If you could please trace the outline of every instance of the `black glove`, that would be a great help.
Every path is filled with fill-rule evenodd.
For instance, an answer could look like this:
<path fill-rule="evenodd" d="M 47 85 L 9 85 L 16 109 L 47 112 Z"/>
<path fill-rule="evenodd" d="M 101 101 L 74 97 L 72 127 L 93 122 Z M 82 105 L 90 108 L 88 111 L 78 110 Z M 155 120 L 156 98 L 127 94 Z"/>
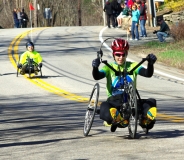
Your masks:
<path fill-rule="evenodd" d="M 101 59 L 97 58 L 93 60 L 92 63 L 92 67 L 97 68 L 98 68 L 100 64 L 100 60 Z"/>
<path fill-rule="evenodd" d="M 18 64 L 17 66 L 19 69 L 22 68 L 22 64 Z"/>
<path fill-rule="evenodd" d="M 154 54 L 149 54 L 147 57 L 148 62 L 151 66 L 152 65 L 156 62 L 157 58 Z"/>
<path fill-rule="evenodd" d="M 156 29 L 153 33 L 154 34 L 158 33 L 157 32 Z"/>
<path fill-rule="evenodd" d="M 42 67 L 42 63 L 39 63 L 38 66 L 40 69 Z"/>

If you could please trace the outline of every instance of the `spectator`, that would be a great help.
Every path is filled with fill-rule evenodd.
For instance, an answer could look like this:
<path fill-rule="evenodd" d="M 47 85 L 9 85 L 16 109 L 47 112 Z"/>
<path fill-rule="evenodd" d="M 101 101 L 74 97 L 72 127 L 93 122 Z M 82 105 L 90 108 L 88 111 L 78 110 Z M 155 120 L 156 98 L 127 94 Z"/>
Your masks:
<path fill-rule="evenodd" d="M 166 22 L 162 19 L 164 18 L 159 17 L 157 20 L 157 22 L 160 26 L 160 30 L 157 31 L 156 29 L 153 33 L 154 34 L 156 34 L 160 42 L 165 42 L 165 41 L 164 37 L 168 37 L 170 33 L 170 29 Z"/>
<path fill-rule="evenodd" d="M 134 4 L 133 3 L 132 10 L 132 22 L 131 29 L 132 39 L 129 40 L 139 40 L 138 23 L 139 24 L 140 13 L 139 10 L 138 10 L 136 5 Z"/>
<path fill-rule="evenodd" d="M 132 4 L 133 6 L 134 2 L 133 0 L 128 0 L 128 1 L 127 5 L 131 11 L 132 8 Z"/>
<path fill-rule="evenodd" d="M 17 17 L 17 11 L 16 7 L 13 11 L 13 15 L 14 23 L 14 28 L 18 28 L 19 26 L 19 21 Z"/>
<path fill-rule="evenodd" d="M 129 14 L 129 8 L 123 3 L 121 3 L 122 11 L 118 17 L 117 16 L 118 28 L 121 28 L 122 22 L 122 18 L 127 17 Z"/>
<path fill-rule="evenodd" d="M 22 13 L 20 9 L 21 8 L 17 8 L 17 16 L 19 23 L 19 27 L 17 28 L 22 28 L 22 15 L 21 17 Z"/>
<path fill-rule="evenodd" d="M 141 0 L 140 9 L 139 8 L 140 12 L 140 28 L 141 32 L 140 37 L 147 37 L 146 28 L 145 27 L 147 18 L 146 9 L 147 11 L 146 3 L 145 5 L 146 1 L 145 0 Z"/>
<path fill-rule="evenodd" d="M 104 10 L 105 13 L 106 11 L 107 21 L 108 28 L 112 28 L 110 26 L 110 20 L 111 18 L 112 25 L 115 29 L 115 24 L 113 16 L 113 11 L 111 3 L 108 1 L 107 1 L 105 5 L 103 10 Z"/>
<path fill-rule="evenodd" d="M 22 28 L 27 28 L 27 24 L 29 20 L 27 15 L 24 10 L 23 8 L 22 11 L 22 15 L 21 13 L 22 21 Z"/>
<path fill-rule="evenodd" d="M 141 1 L 142 0 L 135 0 L 134 3 L 137 7 L 138 11 L 140 9 Z"/>
<path fill-rule="evenodd" d="M 120 13 L 122 9 L 121 10 L 120 2 L 119 4 L 117 0 L 112 0 L 111 4 L 112 6 L 113 12 L 113 16 L 115 24 L 115 27 L 119 26 L 118 25 L 117 18 Z"/>

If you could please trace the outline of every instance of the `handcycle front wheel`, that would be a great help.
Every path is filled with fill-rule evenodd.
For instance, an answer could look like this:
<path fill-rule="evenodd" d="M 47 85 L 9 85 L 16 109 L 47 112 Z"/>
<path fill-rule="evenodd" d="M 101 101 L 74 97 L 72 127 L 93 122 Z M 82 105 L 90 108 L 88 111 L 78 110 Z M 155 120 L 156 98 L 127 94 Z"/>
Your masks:
<path fill-rule="evenodd" d="M 128 128 L 130 137 L 134 139 L 136 138 L 137 128 L 138 114 L 137 101 L 136 90 L 133 83 L 129 83 L 128 86 L 128 93 L 129 97 L 128 102 L 130 109 L 130 113 L 131 113 L 130 115 Z"/>
<path fill-rule="evenodd" d="M 100 87 L 98 83 L 97 82 L 94 86 L 92 91 L 90 97 L 88 105 L 85 116 L 84 125 L 83 132 L 84 136 L 87 136 L 89 133 L 93 123 L 95 115 L 97 112 L 97 106 L 98 102 L 99 94 Z"/>
<path fill-rule="evenodd" d="M 40 66 L 39 70 L 41 78 L 42 76 L 42 70 Z"/>

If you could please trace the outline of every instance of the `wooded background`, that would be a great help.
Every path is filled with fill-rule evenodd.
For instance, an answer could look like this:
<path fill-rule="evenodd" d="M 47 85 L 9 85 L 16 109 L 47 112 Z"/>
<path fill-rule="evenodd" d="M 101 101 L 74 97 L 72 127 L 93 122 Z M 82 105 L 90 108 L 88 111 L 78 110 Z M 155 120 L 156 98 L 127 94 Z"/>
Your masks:
<path fill-rule="evenodd" d="M 102 0 L 0 0 L 0 26 L 3 28 L 12 28 L 14 27 L 14 23 L 13 16 L 12 12 L 14 8 L 20 8 L 20 9 L 24 8 L 26 14 L 27 14 L 29 18 L 30 20 L 30 14 L 29 5 L 30 1 L 36 10 L 31 11 L 32 23 L 34 27 L 58 26 L 89 26 L 102 25 L 104 24 L 103 17 L 103 13 Z M 52 17 L 50 19 L 46 19 L 45 16 L 45 8 L 50 8 Z M 29 20 L 28 27 L 32 26 L 31 25 L 30 22 Z M 39 4 L 39 11 L 38 9 L 37 4 Z"/>

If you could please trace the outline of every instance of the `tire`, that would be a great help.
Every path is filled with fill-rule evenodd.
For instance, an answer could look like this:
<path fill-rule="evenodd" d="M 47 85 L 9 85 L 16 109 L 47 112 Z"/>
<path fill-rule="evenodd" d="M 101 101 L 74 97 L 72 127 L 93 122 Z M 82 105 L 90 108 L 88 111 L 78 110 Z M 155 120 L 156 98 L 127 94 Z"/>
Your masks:
<path fill-rule="evenodd" d="M 84 125 L 83 132 L 84 136 L 88 136 L 89 133 L 92 126 L 94 119 L 96 113 L 97 115 L 97 106 L 98 102 L 99 94 L 100 87 L 98 83 L 96 83 L 91 93 L 88 105 L 85 116 Z"/>
<path fill-rule="evenodd" d="M 40 67 L 40 75 L 42 78 L 42 69 Z"/>
<path fill-rule="evenodd" d="M 128 128 L 130 137 L 134 139 L 136 138 L 137 129 L 138 115 L 137 100 L 136 94 L 136 90 L 133 83 L 132 82 L 128 84 L 128 96 L 129 94 L 128 98 L 129 96 L 128 100 L 128 104 L 130 109 L 131 114 L 130 115 Z"/>
<path fill-rule="evenodd" d="M 29 66 L 28 65 L 29 69 L 29 78 L 31 78 L 31 67 Z"/>
<path fill-rule="evenodd" d="M 28 70 L 29 78 L 31 78 L 31 69 L 32 71 L 31 65 L 31 61 L 29 57 L 27 59 L 27 66 Z"/>
<path fill-rule="evenodd" d="M 19 71 L 19 68 L 17 66 L 17 74 L 16 74 L 18 78 Z"/>
<path fill-rule="evenodd" d="M 19 70 L 18 65 L 20 61 L 20 54 L 18 59 L 17 66 L 17 76 L 18 78 Z"/>

